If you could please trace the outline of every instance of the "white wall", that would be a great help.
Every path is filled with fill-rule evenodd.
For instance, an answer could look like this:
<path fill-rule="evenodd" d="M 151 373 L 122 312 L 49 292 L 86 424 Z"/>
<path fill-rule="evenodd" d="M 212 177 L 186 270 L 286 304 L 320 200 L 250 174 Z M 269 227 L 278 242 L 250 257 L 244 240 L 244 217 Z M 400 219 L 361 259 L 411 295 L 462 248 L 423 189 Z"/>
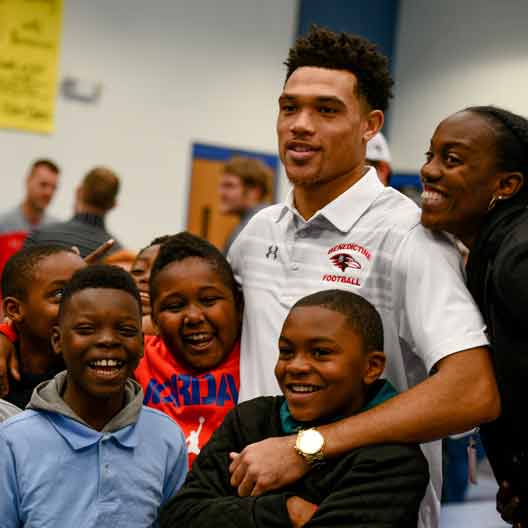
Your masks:
<path fill-rule="evenodd" d="M 184 229 L 192 142 L 199 141 L 257 150 L 276 151 L 275 122 L 277 103 L 285 72 L 282 63 L 293 41 L 296 12 L 296 0 L 110 0 L 65 0 L 60 74 L 103 83 L 103 95 L 98 105 L 86 105 L 57 97 L 56 132 L 50 136 L 0 130 L 0 149 L 3 169 L 0 211 L 22 200 L 24 175 L 31 160 L 42 155 L 56 159 L 63 168 L 61 186 L 50 209 L 53 214 L 67 219 L 72 210 L 73 190 L 87 170 L 96 164 L 107 164 L 121 175 L 123 184 L 119 207 L 109 216 L 108 227 L 130 247 L 140 248 L 155 236 Z"/>
<path fill-rule="evenodd" d="M 528 0 L 444 0 L 440 2 L 417 0 L 401 0 L 400 22 L 397 34 L 395 74 L 396 88 L 393 102 L 389 134 L 395 169 L 404 172 L 417 172 L 423 161 L 432 134 L 438 122 L 450 114 L 467 106 L 478 104 L 494 104 L 528 116 Z"/>

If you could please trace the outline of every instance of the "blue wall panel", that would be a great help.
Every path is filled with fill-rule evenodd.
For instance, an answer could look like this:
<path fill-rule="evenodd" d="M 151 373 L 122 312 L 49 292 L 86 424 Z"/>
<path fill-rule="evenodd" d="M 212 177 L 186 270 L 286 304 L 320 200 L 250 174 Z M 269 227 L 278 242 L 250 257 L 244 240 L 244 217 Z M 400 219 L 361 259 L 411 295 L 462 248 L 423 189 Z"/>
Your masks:
<path fill-rule="evenodd" d="M 397 26 L 397 19 L 399 8 L 399 0 L 299 0 L 298 35 L 306 33 L 312 23 L 328 27 L 333 30 L 359 34 L 378 44 L 383 53 L 387 55 L 392 65 L 394 54 L 395 38 Z"/>

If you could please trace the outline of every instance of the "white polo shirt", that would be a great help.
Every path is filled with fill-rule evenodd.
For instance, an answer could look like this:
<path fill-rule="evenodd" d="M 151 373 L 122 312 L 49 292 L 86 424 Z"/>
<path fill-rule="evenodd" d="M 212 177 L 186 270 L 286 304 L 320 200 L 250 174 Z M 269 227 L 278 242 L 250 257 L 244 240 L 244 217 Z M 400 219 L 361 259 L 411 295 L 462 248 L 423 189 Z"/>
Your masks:
<path fill-rule="evenodd" d="M 383 321 L 386 359 L 385 375 L 401 392 L 423 380 L 439 360 L 455 352 L 488 344 L 483 320 L 464 283 L 462 262 L 459 253 L 447 237 L 430 232 L 421 225 L 419 208 L 410 200 L 395 190 L 380 183 L 374 169 L 370 168 L 366 175 L 345 192 L 305 221 L 295 209 L 291 191 L 285 203 L 268 207 L 255 215 L 230 248 L 229 257 L 237 279 L 242 286 L 245 300 L 240 363 L 240 402 L 259 396 L 281 393 L 273 373 L 278 354 L 278 339 L 284 320 L 293 304 L 303 296 L 325 289 L 344 289 L 362 295 L 376 307 Z M 438 527 L 441 487 L 441 449 L 439 441 L 421 445 L 430 463 L 431 481 L 421 509 L 419 526 L 430 528 Z"/>

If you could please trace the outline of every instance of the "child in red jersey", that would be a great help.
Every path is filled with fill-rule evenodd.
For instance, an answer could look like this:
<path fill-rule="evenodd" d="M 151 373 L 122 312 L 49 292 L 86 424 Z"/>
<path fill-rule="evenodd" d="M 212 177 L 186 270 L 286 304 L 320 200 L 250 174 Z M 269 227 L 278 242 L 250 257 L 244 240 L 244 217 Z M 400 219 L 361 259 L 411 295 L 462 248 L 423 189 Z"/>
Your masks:
<path fill-rule="evenodd" d="M 240 293 L 229 264 L 221 252 L 205 240 L 188 233 L 179 233 L 163 244 L 153 265 L 150 278 L 150 293 L 153 325 L 158 335 L 145 337 L 145 354 L 135 372 L 136 379 L 142 385 L 145 395 L 144 404 L 162 411 L 176 420 L 185 434 L 191 464 L 215 429 L 221 424 L 226 413 L 237 404 L 239 384 L 239 340 L 242 302 Z"/>

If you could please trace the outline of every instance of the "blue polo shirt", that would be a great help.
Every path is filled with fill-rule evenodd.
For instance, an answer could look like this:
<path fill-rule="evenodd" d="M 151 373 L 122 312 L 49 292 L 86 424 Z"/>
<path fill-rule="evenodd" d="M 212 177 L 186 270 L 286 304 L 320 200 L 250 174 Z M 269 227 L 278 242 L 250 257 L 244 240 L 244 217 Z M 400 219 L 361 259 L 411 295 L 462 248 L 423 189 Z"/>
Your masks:
<path fill-rule="evenodd" d="M 53 412 L 27 410 L 0 424 L 0 527 L 5 528 L 68 528 L 83 527 L 133 528 L 157 526 L 158 508 L 172 496 L 184 481 L 187 471 L 187 456 L 184 437 L 178 425 L 172 419 L 157 411 L 143 406 L 136 422 L 113 432 L 99 432 L 69 417 Z"/>

